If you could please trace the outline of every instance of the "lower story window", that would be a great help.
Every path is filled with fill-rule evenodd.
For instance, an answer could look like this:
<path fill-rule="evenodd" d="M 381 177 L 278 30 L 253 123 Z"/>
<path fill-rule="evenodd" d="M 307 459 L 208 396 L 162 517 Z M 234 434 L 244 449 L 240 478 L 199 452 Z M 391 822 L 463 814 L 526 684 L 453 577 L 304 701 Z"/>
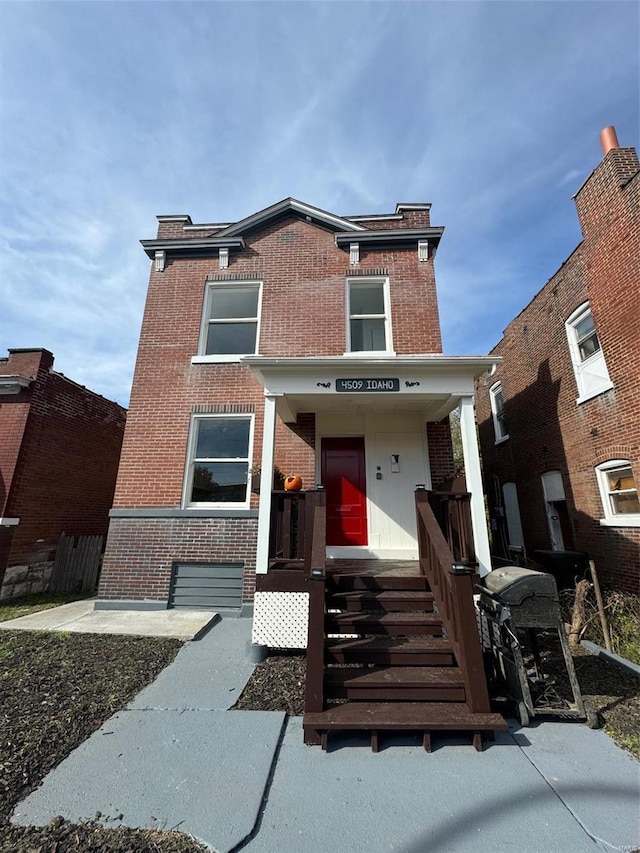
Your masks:
<path fill-rule="evenodd" d="M 220 504 L 248 505 L 248 474 L 252 433 L 252 418 L 248 416 L 232 416 L 202 415 L 193 418 L 190 440 L 189 457 L 185 493 L 185 503 L 189 506 Z"/>
<path fill-rule="evenodd" d="M 600 465 L 596 469 L 604 510 L 604 523 L 626 525 L 640 526 L 640 504 L 637 485 L 631 465 L 628 460 L 612 460 Z"/>

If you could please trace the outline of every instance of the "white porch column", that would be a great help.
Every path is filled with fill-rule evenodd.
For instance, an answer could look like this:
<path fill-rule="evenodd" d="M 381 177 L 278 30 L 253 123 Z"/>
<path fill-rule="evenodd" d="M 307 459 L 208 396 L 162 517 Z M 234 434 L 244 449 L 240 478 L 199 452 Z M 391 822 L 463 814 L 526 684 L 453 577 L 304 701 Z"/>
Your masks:
<path fill-rule="evenodd" d="M 474 411 L 474 401 L 473 396 L 461 397 L 460 410 L 461 436 L 467 489 L 471 494 L 471 515 L 476 555 L 479 565 L 479 572 L 483 577 L 492 569 L 485 510 L 483 489 Z"/>
<path fill-rule="evenodd" d="M 265 394 L 264 401 L 264 418 L 259 507 L 258 529 L 256 563 L 256 573 L 267 573 L 268 569 L 271 499 L 273 484 L 275 433 L 276 417 L 276 395 Z"/>

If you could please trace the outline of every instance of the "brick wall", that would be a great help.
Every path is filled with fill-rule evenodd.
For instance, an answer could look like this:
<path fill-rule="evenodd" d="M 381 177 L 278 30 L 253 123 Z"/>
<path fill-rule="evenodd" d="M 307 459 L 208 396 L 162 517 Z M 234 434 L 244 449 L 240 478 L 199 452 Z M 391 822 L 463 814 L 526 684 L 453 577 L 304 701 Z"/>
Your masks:
<path fill-rule="evenodd" d="M 477 411 L 487 493 L 495 504 L 495 476 L 501 484 L 512 480 L 517 486 L 526 548 L 551 548 L 540 474 L 554 469 L 562 472 L 574 547 L 590 552 L 607 583 L 636 592 L 640 583 L 640 528 L 600 526 L 603 511 L 594 466 L 613 458 L 629 459 L 640 482 L 640 320 L 638 296 L 640 277 L 640 180 L 637 157 L 632 149 L 613 149 L 576 194 L 576 203 L 584 240 L 532 301 L 509 325 L 494 352 L 505 358 L 493 377 L 484 377 L 477 386 Z M 613 388 L 577 406 L 578 393 L 565 330 L 565 320 L 588 298 Z M 489 388 L 495 381 L 501 381 L 509 439 L 496 446 L 490 409 Z"/>
<path fill-rule="evenodd" d="M 340 356 L 346 351 L 346 276 L 384 270 L 391 280 L 391 308 L 394 350 L 399 354 L 442 352 L 433 261 L 418 262 L 417 248 L 370 249 L 361 244 L 359 267 L 349 267 L 349 253 L 337 247 L 332 233 L 289 212 L 245 235 L 246 248 L 230 252 L 229 269 L 220 271 L 217 257 L 169 258 L 161 274 L 152 266 L 115 497 L 114 509 L 180 508 L 182 500 L 190 422 L 194 413 L 247 410 L 255 417 L 253 466 L 261 462 L 264 392 L 245 365 L 235 364 L 191 364 L 191 358 L 197 354 L 207 281 L 259 280 L 263 282 L 259 354 L 273 357 Z M 172 560 L 201 559 L 234 559 L 235 549 L 226 547 L 231 528 L 229 519 L 158 520 L 113 518 L 111 524 L 100 595 L 106 598 L 166 598 Z M 315 414 L 302 412 L 294 425 L 276 422 L 275 462 L 285 474 L 300 473 L 306 489 L 315 485 Z M 246 597 L 253 595 L 256 548 L 250 520 L 234 519 L 247 536 L 236 557 L 245 561 Z M 451 473 L 451 447 L 440 424 L 433 427 L 432 471 Z M 403 219 L 362 223 L 373 229 L 429 226 L 429 210 L 405 211 Z M 189 221 L 159 222 L 158 237 L 169 239 L 212 236 L 216 228 L 184 231 Z M 197 532 L 198 543 L 184 546 L 181 539 Z M 258 496 L 251 496 L 251 507 L 258 508 Z M 153 534 L 160 541 L 149 545 Z"/>
<path fill-rule="evenodd" d="M 255 589 L 255 554 L 257 535 L 257 519 L 227 518 L 112 518 L 110 526 L 99 592 L 100 599 L 143 599 L 164 601 L 168 600 L 172 561 L 213 563 L 218 562 L 239 562 L 244 563 L 243 600 L 252 600 Z"/>
<path fill-rule="evenodd" d="M 21 519 L 14 529 L 6 565 L 26 563 L 39 548 L 39 540 L 55 542 L 63 530 L 72 535 L 106 535 L 124 429 L 125 409 L 50 370 L 54 360 L 50 353 L 41 350 L 25 352 L 11 350 L 9 359 L 0 363 L 0 368 L 6 374 L 19 373 L 34 377 L 33 383 L 26 391 L 3 398 L 0 407 L 0 447 L 10 449 L 2 455 L 2 478 L 8 493 L 3 514 Z M 20 448 L 16 459 L 16 446 L 19 440 Z"/>
<path fill-rule="evenodd" d="M 179 507 L 181 500 L 191 413 L 194 406 L 253 403 L 255 410 L 254 465 L 259 463 L 261 453 L 263 393 L 247 367 L 237 364 L 190 364 L 197 351 L 207 278 L 235 280 L 239 276 L 252 276 L 263 281 L 262 312 L 259 353 L 266 356 L 342 355 L 345 350 L 345 275 L 354 272 L 348 268 L 348 254 L 336 247 L 331 233 L 291 216 L 286 216 L 247 238 L 247 247 L 238 255 L 231 253 L 229 270 L 221 276 L 216 258 L 168 260 L 163 273 L 151 273 L 114 505 L 118 507 Z M 432 260 L 418 264 L 416 248 L 390 251 L 361 251 L 360 270 L 386 268 L 391 278 L 391 305 L 395 351 L 399 353 L 442 352 Z M 314 480 L 312 447 L 305 436 L 279 423 L 277 435 L 276 463 L 289 470 L 294 459 L 306 484 Z"/>

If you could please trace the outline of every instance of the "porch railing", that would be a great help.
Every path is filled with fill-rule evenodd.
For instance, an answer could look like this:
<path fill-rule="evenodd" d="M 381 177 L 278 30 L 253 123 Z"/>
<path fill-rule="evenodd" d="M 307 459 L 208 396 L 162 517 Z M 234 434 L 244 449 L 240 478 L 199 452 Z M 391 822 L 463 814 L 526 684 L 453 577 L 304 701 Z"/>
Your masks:
<path fill-rule="evenodd" d="M 430 494 L 422 488 L 415 491 L 420 570 L 427 578 L 438 608 L 438 613 L 443 623 L 465 683 L 466 701 L 471 712 L 485 713 L 490 710 L 488 693 L 473 597 L 473 567 L 456 562 L 430 504 Z"/>
<path fill-rule="evenodd" d="M 470 505 L 471 493 L 444 491 L 427 491 L 429 505 L 442 532 L 452 552 L 455 563 L 473 567 L 477 567 L 472 527 Z"/>
<path fill-rule="evenodd" d="M 306 520 L 304 563 L 309 580 L 309 611 L 305 700 L 305 713 L 319 712 L 323 710 L 324 698 L 323 694 L 325 637 L 324 633 L 325 609 L 326 555 L 326 492 L 322 489 L 307 493 L 305 522 Z"/>
<path fill-rule="evenodd" d="M 297 564 L 302 567 L 304 559 L 306 532 L 306 519 L 309 496 L 316 493 L 308 492 L 273 491 L 271 501 L 271 514 L 269 556 L 270 564 L 279 563 L 290 563 Z"/>

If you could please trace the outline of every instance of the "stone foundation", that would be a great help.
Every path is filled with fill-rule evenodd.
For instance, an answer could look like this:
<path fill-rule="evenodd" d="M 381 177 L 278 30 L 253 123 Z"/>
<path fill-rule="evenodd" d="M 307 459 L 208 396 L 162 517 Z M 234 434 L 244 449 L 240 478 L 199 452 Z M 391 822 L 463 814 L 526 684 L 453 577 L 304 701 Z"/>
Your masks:
<path fill-rule="evenodd" d="M 48 592 L 54 565 L 53 561 L 48 561 L 24 565 L 13 566 L 6 569 L 0 592 L 0 600 L 16 598 L 33 594 Z"/>

